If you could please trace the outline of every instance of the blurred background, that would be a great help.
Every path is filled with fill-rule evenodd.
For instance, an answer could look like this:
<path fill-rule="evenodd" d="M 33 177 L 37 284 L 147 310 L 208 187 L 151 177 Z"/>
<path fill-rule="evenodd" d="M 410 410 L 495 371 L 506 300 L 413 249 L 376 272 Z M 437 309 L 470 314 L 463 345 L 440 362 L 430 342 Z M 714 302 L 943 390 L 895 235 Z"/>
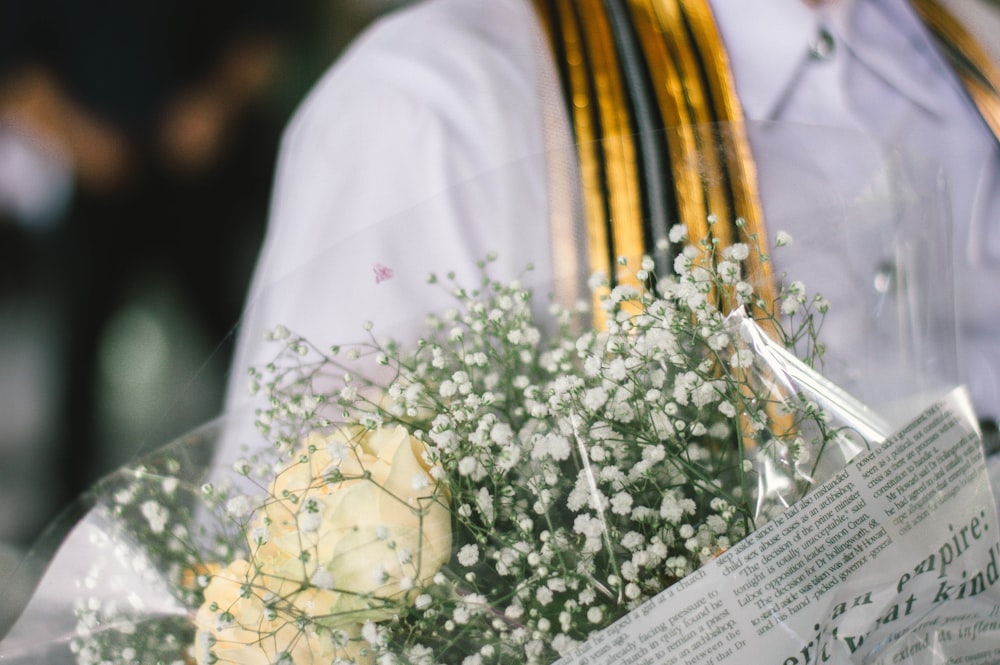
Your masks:
<path fill-rule="evenodd" d="M 168 441 L 218 414 L 237 321 L 264 227 L 280 130 L 308 88 L 365 24 L 406 0 L 216 0 L 211 3 L 171 0 L 0 0 L 0 586 L 42 529 L 96 479 L 141 452 Z"/>

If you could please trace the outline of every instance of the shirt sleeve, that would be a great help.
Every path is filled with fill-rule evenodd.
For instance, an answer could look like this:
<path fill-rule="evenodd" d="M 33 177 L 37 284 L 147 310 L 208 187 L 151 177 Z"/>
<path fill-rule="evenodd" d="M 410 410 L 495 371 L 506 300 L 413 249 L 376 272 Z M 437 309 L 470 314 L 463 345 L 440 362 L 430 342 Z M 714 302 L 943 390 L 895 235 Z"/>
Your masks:
<path fill-rule="evenodd" d="M 268 361 L 273 349 L 260 342 L 263 331 L 279 324 L 323 343 L 344 343 L 358 338 L 362 321 L 374 315 L 377 324 L 415 320 L 419 311 L 446 305 L 423 282 L 427 271 L 450 272 L 475 280 L 476 262 L 491 251 L 503 256 L 512 274 L 529 263 L 548 264 L 544 139 L 536 79 L 539 54 L 533 10 L 524 0 L 503 0 L 485 5 L 475 0 L 441 0 L 418 5 L 382 19 L 359 38 L 316 84 L 287 127 L 280 150 L 267 231 L 253 279 L 237 345 L 229 404 L 242 400 L 245 368 Z"/>

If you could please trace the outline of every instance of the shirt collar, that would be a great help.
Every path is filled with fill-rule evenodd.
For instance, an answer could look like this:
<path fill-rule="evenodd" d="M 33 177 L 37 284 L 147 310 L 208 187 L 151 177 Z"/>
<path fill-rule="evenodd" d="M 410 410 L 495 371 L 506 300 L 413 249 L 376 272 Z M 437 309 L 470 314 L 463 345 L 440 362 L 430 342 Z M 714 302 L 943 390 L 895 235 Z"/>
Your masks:
<path fill-rule="evenodd" d="M 726 45 L 738 92 L 747 118 L 757 120 L 772 119 L 785 92 L 793 82 L 804 59 L 809 58 L 809 41 L 818 31 L 818 21 L 813 11 L 800 0 L 711 0 L 723 40 Z"/>
<path fill-rule="evenodd" d="M 919 75 L 927 67 L 899 66 L 916 59 L 930 66 L 943 67 L 924 27 L 904 0 L 837 0 L 814 10 L 801 0 L 711 0 L 722 37 L 726 45 L 746 117 L 753 120 L 774 120 L 789 90 L 813 57 L 811 50 L 824 26 L 832 34 L 838 51 L 845 49 L 899 93 L 932 113 L 939 111 L 940 103 L 934 92 Z M 859 34 L 852 16 L 863 2 L 872 6 L 865 17 L 881 22 L 877 30 L 899 30 L 894 25 L 903 25 L 911 38 L 890 48 L 865 40 Z M 876 26 L 866 26 L 871 35 Z M 834 57 L 843 57 L 845 53 L 837 52 Z M 893 50 L 903 46 L 903 52 Z"/>
<path fill-rule="evenodd" d="M 845 11 L 831 13 L 830 23 L 843 44 L 858 61 L 893 88 L 896 92 L 931 114 L 940 115 L 943 111 L 943 100 L 938 89 L 928 84 L 928 79 L 956 81 L 925 26 L 906 0 L 849 0 L 851 6 Z"/>

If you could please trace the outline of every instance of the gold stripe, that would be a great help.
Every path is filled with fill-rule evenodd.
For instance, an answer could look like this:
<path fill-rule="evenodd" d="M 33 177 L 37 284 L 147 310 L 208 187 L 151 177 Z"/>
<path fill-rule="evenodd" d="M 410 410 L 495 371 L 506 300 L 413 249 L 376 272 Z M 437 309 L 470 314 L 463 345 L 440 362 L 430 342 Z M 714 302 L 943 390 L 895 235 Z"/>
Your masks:
<path fill-rule="evenodd" d="M 615 257 L 626 257 L 634 272 L 642 259 L 645 249 L 640 198 L 640 174 L 637 162 L 634 133 L 629 116 L 629 110 L 610 23 L 603 7 L 602 0 L 578 0 L 585 41 L 590 49 L 597 104 L 601 126 L 601 140 L 606 159 L 606 171 L 612 244 Z M 612 275 L 618 283 L 636 283 L 630 274 Z M 603 213 L 600 219 L 594 218 L 592 224 L 604 224 Z"/>
<path fill-rule="evenodd" d="M 983 118 L 996 138 L 1000 141 L 1000 100 L 998 100 L 996 91 L 986 89 L 970 81 L 965 81 L 970 95 L 980 112 Z"/>
<path fill-rule="evenodd" d="M 746 231 L 759 246 L 769 242 L 764 227 L 754 166 L 740 106 L 722 41 L 706 0 L 629 0 L 629 7 L 649 71 L 666 132 L 666 138 L 681 220 L 687 225 L 689 238 L 693 243 L 715 236 L 724 247 L 738 237 L 731 202 L 746 221 Z M 563 40 L 581 51 L 566 49 L 568 62 L 588 55 L 597 90 L 586 89 L 578 79 L 586 74 L 569 70 L 575 119 L 588 102 L 578 96 L 596 92 L 597 113 L 604 130 L 599 137 L 588 122 L 576 127 L 581 141 L 603 138 L 607 152 L 607 178 L 615 243 L 625 243 L 617 253 L 642 252 L 642 223 L 635 149 L 630 137 L 626 101 L 610 26 L 601 0 L 581 0 L 584 41 L 576 32 Z M 750 277 L 767 303 L 774 303 L 769 263 L 758 262 L 756 254 L 751 254 Z M 593 230 L 596 198 L 588 197 L 588 228 Z M 572 0 L 559 0 L 562 13 L 570 13 Z M 710 211 L 721 220 L 710 229 L 706 219 Z M 599 158 L 594 152 L 581 150 L 581 161 Z M 588 175 L 598 171 L 599 167 L 586 161 L 583 166 Z M 584 188 L 595 187 L 592 175 L 584 181 Z M 779 426 L 789 418 L 772 413 Z M 627 215 L 627 233 L 621 229 Z"/>
<path fill-rule="evenodd" d="M 690 238 L 696 242 L 708 236 L 707 214 L 698 164 L 690 163 L 690 156 L 697 154 L 694 120 L 690 114 L 690 107 L 684 103 L 687 87 L 664 37 L 663 25 L 671 25 L 674 18 L 660 15 L 663 10 L 670 10 L 671 6 L 656 8 L 652 0 L 631 0 L 630 4 L 634 23 L 649 69 L 656 98 L 666 130 L 666 139 L 676 194 L 680 221 L 687 225 Z"/>
<path fill-rule="evenodd" d="M 587 243 L 578 235 L 579 222 L 582 218 L 582 196 L 580 184 L 580 160 L 574 144 L 564 143 L 572 137 L 572 129 L 569 120 L 569 109 L 563 104 L 547 104 L 542 113 L 545 137 L 558 137 L 555 149 L 546 150 L 548 204 L 548 215 L 550 222 L 551 260 L 558 276 L 553 284 L 553 294 L 557 302 L 568 308 L 574 308 L 586 288 L 589 258 L 586 254 Z M 539 93 L 546 102 L 556 99 L 564 100 L 562 75 L 554 65 L 552 69 L 540 73 Z M 550 46 L 555 43 L 551 13 L 545 3 L 539 3 L 539 38 Z"/>
<path fill-rule="evenodd" d="M 600 0 L 556 0 L 556 18 L 549 17 L 549 22 L 559 24 L 571 99 L 571 112 L 578 142 L 588 249 L 591 272 L 600 272 L 616 283 L 638 285 L 633 274 L 645 252 L 638 163 L 626 97 L 610 25 Z M 597 305 L 604 292 L 594 293 L 595 326 L 603 327 L 603 310 Z M 613 259 L 624 256 L 631 267 L 628 272 L 619 271 Z"/>
<path fill-rule="evenodd" d="M 723 179 L 714 137 L 717 128 L 712 123 L 719 118 L 715 116 L 711 98 L 702 75 L 701 61 L 704 56 L 698 52 L 685 26 L 685 6 L 681 0 L 653 0 L 663 39 L 667 42 L 680 78 L 679 85 L 683 93 L 679 99 L 686 105 L 694 151 L 679 155 L 679 167 L 687 169 L 694 180 L 691 186 L 700 189 L 704 213 L 692 222 L 685 218 L 691 240 L 698 242 L 713 235 L 724 246 L 731 244 L 733 239 L 725 221 L 730 215 L 726 194 L 722 187 Z M 724 223 L 716 223 L 709 229 L 706 215 L 713 215 Z"/>
<path fill-rule="evenodd" d="M 934 0 L 913 0 L 913 5 L 927 25 L 952 53 L 947 53 L 970 95 L 995 137 L 1000 141 L 1000 71 L 975 39 L 947 9 Z"/>
<path fill-rule="evenodd" d="M 580 163 L 581 189 L 586 225 L 586 237 L 591 273 L 601 273 L 612 277 L 609 242 L 606 226 L 603 222 L 606 205 L 602 180 L 602 161 L 597 140 L 597 130 L 593 124 L 591 100 L 594 96 L 589 82 L 588 69 L 582 39 L 571 0 L 561 0 L 554 16 L 548 13 L 545 1 L 536 3 L 542 10 L 545 25 L 554 44 L 558 34 L 564 53 L 563 66 L 570 90 L 570 111 L 573 123 Z M 596 326 L 603 327 L 603 322 L 599 318 L 602 312 L 598 304 L 599 295 L 595 293 L 594 312 Z"/>
<path fill-rule="evenodd" d="M 756 167 L 746 129 L 745 118 L 737 93 L 730 62 L 715 20 L 708 3 L 701 1 L 683 0 L 687 16 L 705 65 L 706 75 L 715 103 L 717 119 L 728 123 L 728 130 L 721 148 L 726 156 L 724 161 L 729 173 L 729 180 L 736 213 L 744 219 L 745 225 L 742 232 L 750 242 L 765 251 L 769 243 L 760 195 Z M 768 261 L 763 261 L 752 251 L 747 261 L 748 277 L 757 289 L 758 294 L 771 308 L 775 300 L 773 265 Z"/>
<path fill-rule="evenodd" d="M 725 48 L 706 0 L 629 0 L 629 9 L 649 71 L 664 127 L 680 220 L 687 226 L 690 241 L 697 243 L 713 236 L 723 248 L 745 234 L 750 242 L 763 247 L 767 243 L 753 159 Z M 628 275 L 617 274 L 610 262 L 613 256 L 625 256 L 633 266 L 646 251 L 643 229 L 640 177 L 626 94 L 612 28 L 602 0 L 553 0 L 556 17 L 546 16 L 551 37 L 564 48 L 564 66 L 571 97 L 571 111 L 578 142 L 591 269 L 628 283 Z M 750 279 L 767 302 L 774 302 L 771 265 L 752 252 L 747 264 Z M 737 214 L 746 222 L 742 232 L 734 228 Z M 710 213 L 718 219 L 710 230 L 707 219 Z"/>
<path fill-rule="evenodd" d="M 667 138 L 681 218 L 687 227 L 690 240 L 696 243 L 714 236 L 722 247 L 737 241 L 740 233 L 748 235 L 748 240 L 764 245 L 768 242 L 759 196 L 756 173 L 742 112 L 725 49 L 708 5 L 702 0 L 630 0 L 634 21 L 651 74 L 656 95 L 668 131 Z M 749 277 L 766 302 L 774 302 L 771 266 L 753 253 L 747 262 Z M 736 215 L 742 217 L 746 223 L 742 232 L 735 230 Z M 718 219 L 710 230 L 706 218 L 711 213 Z"/>
<path fill-rule="evenodd" d="M 736 90 L 729 59 L 710 8 L 706 0 L 679 0 L 682 4 L 702 63 L 717 121 L 724 122 L 725 133 L 718 136 L 721 141 L 716 147 L 728 173 L 728 185 L 736 215 L 740 215 L 745 223 L 742 230 L 736 228 L 732 210 L 723 228 L 731 229 L 734 242 L 742 233 L 753 247 L 766 251 L 769 241 L 765 228 L 755 166 L 746 129 L 745 120 Z M 748 278 L 754 286 L 757 295 L 765 304 L 765 311 L 773 314 L 776 310 L 776 293 L 770 261 L 765 261 L 755 252 L 751 251 L 747 259 Z M 795 426 L 792 414 L 782 411 L 780 405 L 770 400 L 765 407 L 778 436 L 787 436 L 794 432 Z M 752 449 L 755 445 L 755 429 L 742 410 L 740 419 L 743 445 Z M 775 318 L 761 318 L 759 322 L 764 331 L 778 340 Z M 741 370 L 735 370 L 745 396 L 749 401 L 755 398 Z"/>

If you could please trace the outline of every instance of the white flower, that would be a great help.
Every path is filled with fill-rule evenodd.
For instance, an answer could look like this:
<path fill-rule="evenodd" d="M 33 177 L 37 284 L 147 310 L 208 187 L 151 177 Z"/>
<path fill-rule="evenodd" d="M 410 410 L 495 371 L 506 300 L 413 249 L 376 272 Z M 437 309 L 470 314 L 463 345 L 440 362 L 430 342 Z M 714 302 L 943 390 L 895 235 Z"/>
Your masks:
<path fill-rule="evenodd" d="M 591 274 L 588 280 L 588 288 L 593 291 L 607 284 L 607 275 L 599 271 Z"/>
<path fill-rule="evenodd" d="M 694 405 L 700 408 L 705 406 L 720 398 L 721 382 L 712 381 L 702 383 L 693 388 L 691 392 L 691 399 Z"/>
<path fill-rule="evenodd" d="M 571 451 L 571 447 L 569 441 L 566 437 L 559 434 L 550 433 L 541 437 L 536 441 L 531 455 L 533 459 L 540 459 L 546 457 L 550 457 L 557 461 L 563 461 L 569 458 Z"/>
<path fill-rule="evenodd" d="M 304 533 L 312 533 L 318 531 L 322 523 L 322 516 L 319 511 L 314 512 L 308 512 L 300 513 L 298 520 L 298 528 Z"/>
<path fill-rule="evenodd" d="M 803 465 L 809 462 L 811 458 L 811 453 L 808 447 L 801 438 L 797 438 L 794 443 L 796 452 L 795 460 L 798 465 Z"/>
<path fill-rule="evenodd" d="M 717 269 L 721 281 L 725 284 L 734 284 L 738 282 L 741 276 L 741 272 L 738 264 L 728 261 L 723 261 L 718 264 Z"/>
<path fill-rule="evenodd" d="M 645 541 L 645 537 L 641 534 L 635 531 L 629 531 L 622 539 L 622 544 L 626 549 L 635 550 L 642 546 Z"/>
<path fill-rule="evenodd" d="M 524 612 L 524 608 L 518 604 L 513 604 L 507 606 L 504 611 L 504 616 L 509 619 L 516 621 L 522 617 Z"/>
<path fill-rule="evenodd" d="M 310 582 L 312 585 L 320 589 L 329 590 L 333 590 L 335 581 L 332 573 L 324 567 L 318 567 L 311 577 Z"/>
<path fill-rule="evenodd" d="M 747 259 L 749 255 L 749 247 L 744 243 L 734 243 L 723 251 L 723 255 L 727 258 L 736 261 L 743 261 Z"/>
<path fill-rule="evenodd" d="M 284 340 L 290 338 L 290 331 L 285 325 L 278 325 L 266 334 L 265 337 L 274 340 Z"/>
<path fill-rule="evenodd" d="M 733 354 L 730 360 L 731 366 L 735 368 L 747 368 L 752 367 L 754 358 L 754 352 L 748 349 L 740 349 L 735 353 Z"/>
<path fill-rule="evenodd" d="M 588 538 L 598 538 L 603 534 L 604 528 L 603 523 L 597 518 L 587 514 L 579 514 L 574 521 L 573 530 Z"/>
<path fill-rule="evenodd" d="M 726 347 L 730 342 L 730 338 L 728 334 L 724 332 L 717 332 L 708 338 L 709 347 L 716 351 L 719 351 Z"/>
<path fill-rule="evenodd" d="M 239 518 L 245 517 L 253 511 L 253 504 L 250 498 L 244 495 L 240 495 L 230 499 L 226 505 L 227 513 L 234 517 Z"/>
<path fill-rule="evenodd" d="M 490 439 L 495 443 L 502 446 L 509 444 L 513 441 L 513 431 L 509 423 L 503 422 L 498 422 L 490 428 Z"/>
<path fill-rule="evenodd" d="M 157 502 L 152 500 L 148 500 L 142 504 L 140 508 L 141 512 L 146 519 L 153 533 L 158 534 L 162 533 L 166 527 L 166 523 L 169 517 L 169 513 L 166 508 Z"/>
<path fill-rule="evenodd" d="M 801 304 L 797 299 L 793 297 L 781 299 L 780 306 L 780 311 L 782 315 L 789 316 L 796 313 L 800 308 Z"/>
<path fill-rule="evenodd" d="M 625 362 L 622 358 L 615 358 L 609 365 L 606 371 L 606 375 L 610 380 L 618 382 L 622 381 L 627 377 L 627 372 Z"/>
<path fill-rule="evenodd" d="M 602 387 L 597 387 L 587 390 L 584 394 L 583 403 L 584 407 L 591 411 L 596 411 L 605 405 L 608 399 L 608 392 Z"/>
<path fill-rule="evenodd" d="M 262 545 L 269 541 L 268 530 L 264 527 L 257 527 L 252 530 L 250 537 L 251 542 L 258 545 Z"/>
<path fill-rule="evenodd" d="M 728 529 L 727 523 L 719 515 L 709 515 L 705 522 L 714 534 L 721 535 L 726 533 Z"/>
<path fill-rule="evenodd" d="M 479 548 L 474 544 L 467 544 L 460 549 L 457 555 L 457 559 L 460 564 L 467 567 L 471 567 L 477 563 L 479 559 Z"/>
<path fill-rule="evenodd" d="M 452 613 L 452 618 L 456 624 L 461 625 L 467 624 L 471 618 L 471 614 L 466 606 L 457 606 Z"/>
<path fill-rule="evenodd" d="M 632 495 L 626 492 L 618 492 L 611 500 L 611 508 L 613 513 L 620 515 L 627 515 L 631 510 L 633 503 L 633 499 Z"/>
<path fill-rule="evenodd" d="M 588 356 L 584 361 L 584 371 L 586 376 L 591 377 L 595 377 L 599 375 L 602 369 L 602 362 L 600 358 L 596 356 Z"/>
<path fill-rule="evenodd" d="M 684 511 L 680 504 L 672 493 L 667 493 L 662 500 L 660 510 L 660 516 L 669 522 L 676 524 L 682 519 Z"/>
<path fill-rule="evenodd" d="M 137 487 L 133 485 L 125 489 L 119 491 L 114 494 L 114 499 L 118 504 L 126 505 L 130 503 L 134 500 Z"/>

